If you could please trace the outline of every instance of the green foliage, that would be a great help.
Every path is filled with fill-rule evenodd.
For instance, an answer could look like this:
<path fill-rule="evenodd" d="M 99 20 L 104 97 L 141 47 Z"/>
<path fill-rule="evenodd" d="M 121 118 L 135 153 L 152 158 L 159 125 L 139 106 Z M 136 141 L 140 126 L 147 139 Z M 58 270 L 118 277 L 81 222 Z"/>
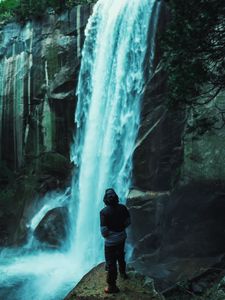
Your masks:
<path fill-rule="evenodd" d="M 69 8 L 75 5 L 82 4 L 86 4 L 96 2 L 95 0 L 37 0 L 2 0 L 0 3 L 0 21 L 9 20 L 13 18 L 17 18 L 19 20 L 25 20 L 34 17 L 38 18 L 42 17 L 48 7 L 52 8 L 57 12 L 63 11 L 64 9 Z"/>
<path fill-rule="evenodd" d="M 0 21 L 9 20 L 12 18 L 13 18 L 15 10 L 18 9 L 19 5 L 19 0 L 4 0 L 0 2 Z"/>
<path fill-rule="evenodd" d="M 192 105 L 197 103 L 198 96 L 201 95 L 204 103 L 208 101 L 216 95 L 219 90 L 225 89 L 225 50 L 224 46 L 225 42 L 225 7 L 223 1 L 213 0 L 201 0 L 197 1 L 193 0 L 186 1 L 174 0 L 169 0 L 168 3 L 171 14 L 171 20 L 167 29 L 162 38 L 162 45 L 164 52 L 164 63 L 166 71 L 168 75 L 168 96 L 170 105 L 175 106 L 186 104 Z"/>
<path fill-rule="evenodd" d="M 10 11 L 16 8 L 16 6 L 17 8 L 19 4 L 19 0 L 4 0 L 0 2 L 0 11 L 1 13 L 6 11 Z"/>

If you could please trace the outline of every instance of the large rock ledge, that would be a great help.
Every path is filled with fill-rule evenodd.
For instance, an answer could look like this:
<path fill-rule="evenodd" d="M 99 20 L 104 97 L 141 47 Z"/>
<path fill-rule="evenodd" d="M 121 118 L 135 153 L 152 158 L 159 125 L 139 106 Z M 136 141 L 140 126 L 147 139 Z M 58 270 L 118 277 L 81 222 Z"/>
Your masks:
<path fill-rule="evenodd" d="M 215 264 L 220 263 L 221 255 L 225 254 L 225 220 L 224 216 L 225 206 L 225 185 L 214 182 L 197 182 L 185 186 L 181 186 L 172 192 L 156 192 L 135 190 L 131 191 L 127 203 L 131 216 L 132 223 L 129 229 L 129 240 L 133 247 L 133 251 L 130 263 L 131 263 L 135 270 L 154 279 L 156 288 L 161 291 L 165 290 L 180 281 L 192 278 L 202 273 L 202 269 L 206 270 L 212 268 Z"/>
<path fill-rule="evenodd" d="M 101 263 L 84 276 L 75 288 L 68 294 L 64 300 L 100 300 L 104 299 L 127 300 L 159 300 L 164 299 L 154 290 L 154 283 L 152 279 L 148 277 L 142 275 L 134 271 L 129 271 L 129 280 L 123 280 L 118 277 L 118 285 L 121 291 L 117 294 L 111 294 L 109 295 L 104 293 L 104 287 L 106 286 L 105 279 L 105 274 L 104 263 Z"/>
<path fill-rule="evenodd" d="M 142 275 L 136 271 L 131 270 L 128 272 L 130 280 L 125 280 L 118 279 L 118 285 L 121 293 L 108 295 L 103 292 L 105 285 L 105 278 L 104 263 L 100 264 L 83 277 L 76 287 L 70 292 L 64 300 L 108 300 L 112 299 L 117 300 L 225 300 L 225 257 L 222 256 L 219 264 L 214 265 L 214 267 L 207 270 L 189 280 L 180 280 L 171 287 L 160 294 L 157 293 L 155 289 L 153 280 L 149 277 Z"/>

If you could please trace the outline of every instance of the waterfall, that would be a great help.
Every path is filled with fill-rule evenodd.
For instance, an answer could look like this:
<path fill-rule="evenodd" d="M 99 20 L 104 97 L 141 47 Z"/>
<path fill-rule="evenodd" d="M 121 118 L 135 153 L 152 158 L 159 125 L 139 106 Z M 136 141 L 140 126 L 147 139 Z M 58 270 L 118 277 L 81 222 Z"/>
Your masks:
<path fill-rule="evenodd" d="M 59 251 L 34 250 L 27 253 L 27 247 L 16 250 L 0 252 L 0 296 L 6 300 L 62 300 L 66 294 L 92 266 L 103 260 L 103 240 L 100 235 L 99 212 L 103 205 L 102 198 L 106 188 L 113 187 L 119 195 L 121 202 L 125 202 L 126 196 L 132 183 L 131 179 L 132 169 L 132 156 L 139 126 L 140 118 L 140 107 L 144 83 L 144 64 L 146 56 L 149 26 L 154 23 L 153 8 L 156 4 L 156 0 L 99 0 L 95 5 L 86 29 L 86 37 L 82 53 L 82 60 L 77 91 L 78 100 L 75 118 L 76 132 L 71 150 L 71 159 L 74 163 L 75 169 L 71 187 L 71 200 L 69 205 L 70 217 L 70 236 L 68 242 L 69 246 Z M 43 213 L 49 207 L 54 207 L 54 201 L 49 199 L 48 207 L 43 207 L 33 217 L 30 223 L 32 231 Z"/>
<path fill-rule="evenodd" d="M 103 205 L 102 199 L 106 188 L 113 187 L 117 192 L 122 202 L 124 202 L 131 183 L 132 155 L 139 124 L 140 106 L 141 98 L 144 82 L 143 67 L 147 46 L 147 35 L 149 26 L 150 16 L 154 1 L 144 0 L 109 1 L 101 0 L 95 5 L 93 14 L 88 23 L 86 30 L 86 38 L 82 54 L 82 61 L 77 91 L 78 101 L 75 119 L 77 127 L 74 148 L 72 152 L 72 159 L 77 169 L 77 173 L 74 177 L 73 192 L 75 202 L 79 201 L 76 226 L 72 239 L 76 260 L 80 264 L 80 268 L 87 269 L 102 259 L 102 242 L 99 231 L 99 221 L 98 214 Z"/>

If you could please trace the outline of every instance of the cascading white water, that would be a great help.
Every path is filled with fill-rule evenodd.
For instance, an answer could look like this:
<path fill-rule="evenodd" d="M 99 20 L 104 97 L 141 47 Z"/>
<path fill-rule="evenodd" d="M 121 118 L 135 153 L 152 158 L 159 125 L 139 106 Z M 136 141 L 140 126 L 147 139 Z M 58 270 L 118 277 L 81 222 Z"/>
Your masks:
<path fill-rule="evenodd" d="M 113 187 L 117 192 L 122 202 L 124 202 L 131 183 L 132 155 L 139 124 L 139 114 L 140 104 L 144 82 L 143 65 L 146 53 L 148 32 L 155 0 L 99 0 L 94 7 L 93 13 L 86 29 L 86 38 L 82 53 L 82 61 L 78 87 L 77 89 L 78 101 L 76 113 L 76 123 L 77 127 L 74 144 L 71 150 L 71 158 L 76 166 L 76 169 L 72 185 L 72 198 L 69 205 L 70 213 L 70 224 L 69 251 L 53 252 L 41 251 L 24 254 L 25 248 L 15 252 L 0 251 L 0 297 L 9 300 L 61 300 L 86 271 L 103 259 L 102 239 L 99 230 L 99 211 L 103 205 L 102 200 L 105 188 Z M 30 224 L 33 225 L 42 212 L 41 208 Z M 51 205 L 55 206 L 50 199 Z"/>
<path fill-rule="evenodd" d="M 149 27 L 150 15 L 154 1 L 145 0 L 139 1 L 135 0 L 111 1 L 100 0 L 95 6 L 93 14 L 86 29 L 86 38 L 83 50 L 83 56 L 77 92 L 78 100 L 76 115 L 77 132 L 72 159 L 78 169 L 73 185 L 75 201 L 79 200 L 76 228 L 72 240 L 76 260 L 82 269 L 86 269 L 102 259 L 102 245 L 99 230 L 99 223 L 98 212 L 103 205 L 102 200 L 106 188 L 113 187 L 117 192 L 121 200 L 125 200 L 131 181 L 131 160 L 139 123 L 139 112 L 141 96 L 144 83 L 143 66 L 147 45 L 147 35 Z"/>

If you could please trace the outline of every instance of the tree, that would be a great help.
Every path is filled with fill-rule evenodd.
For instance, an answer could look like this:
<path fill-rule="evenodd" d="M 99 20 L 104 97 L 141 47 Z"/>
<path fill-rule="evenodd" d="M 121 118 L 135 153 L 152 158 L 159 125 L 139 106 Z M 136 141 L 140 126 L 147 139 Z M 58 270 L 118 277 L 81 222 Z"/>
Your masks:
<path fill-rule="evenodd" d="M 19 21 L 24 21 L 32 17 L 42 17 L 48 7 L 52 8 L 57 12 L 63 11 L 66 8 L 70 8 L 75 5 L 80 4 L 94 3 L 97 0 L 37 0 L 2 0 L 0 3 L 0 20 L 9 20 L 13 17 L 16 17 Z"/>
<path fill-rule="evenodd" d="M 0 2 L 0 21 L 5 20 L 11 19 L 14 15 L 14 10 L 18 8 L 19 4 L 19 0 L 5 0 Z"/>
<path fill-rule="evenodd" d="M 191 0 L 187 1 L 181 0 L 167 0 L 171 14 L 171 19 L 168 28 L 162 38 L 162 44 L 164 51 L 164 63 L 165 69 L 168 75 L 168 97 L 170 105 L 174 106 L 193 105 L 199 104 L 199 99 L 202 99 L 201 104 L 208 102 L 216 96 L 220 91 L 225 89 L 225 8 L 224 1 L 218 0 Z"/>

